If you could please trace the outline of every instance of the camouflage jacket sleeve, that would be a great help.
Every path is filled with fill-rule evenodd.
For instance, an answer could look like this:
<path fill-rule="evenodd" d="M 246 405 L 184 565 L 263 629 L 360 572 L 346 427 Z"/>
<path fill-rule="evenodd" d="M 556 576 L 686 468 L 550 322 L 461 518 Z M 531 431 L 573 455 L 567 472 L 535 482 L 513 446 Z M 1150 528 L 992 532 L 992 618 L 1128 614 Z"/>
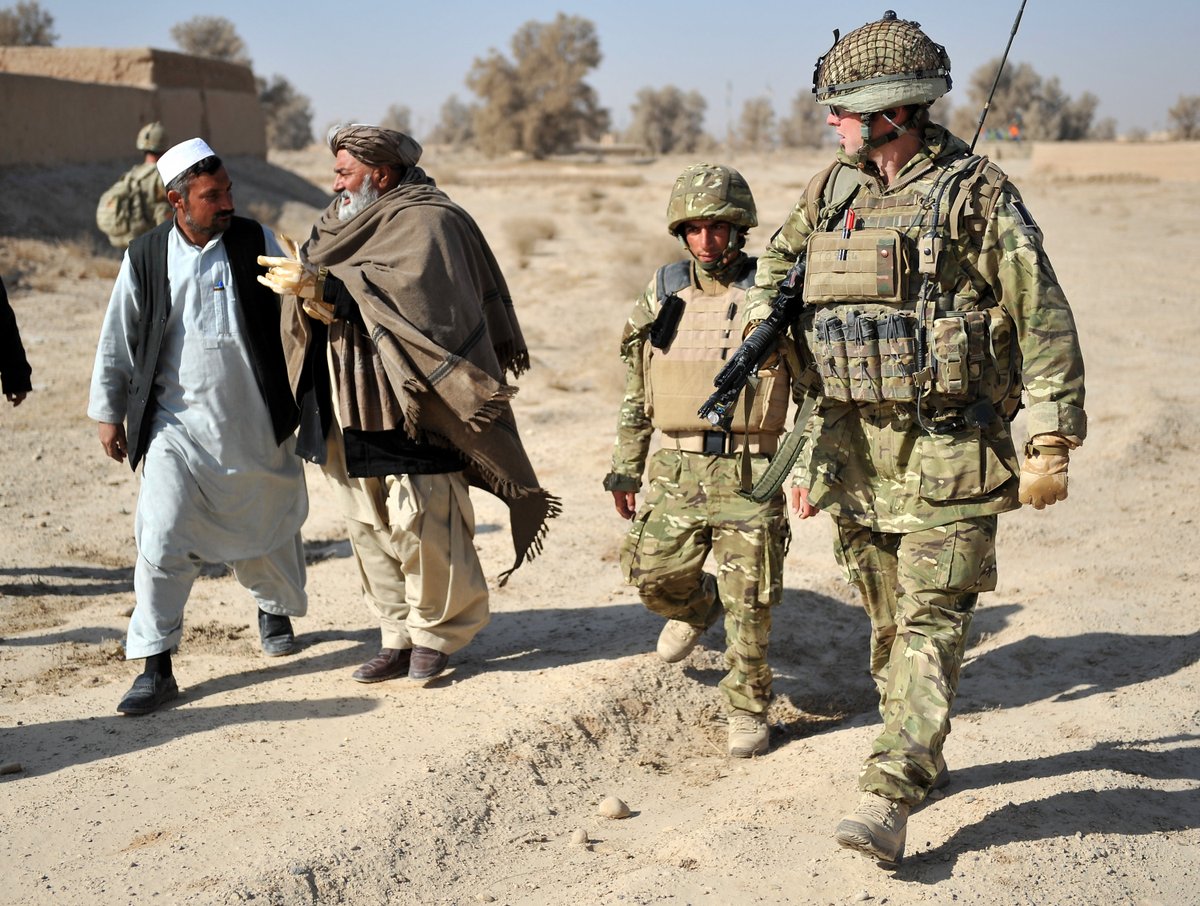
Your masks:
<path fill-rule="evenodd" d="M 645 392 L 644 351 L 656 312 L 656 288 L 653 280 L 636 302 L 622 335 L 620 353 L 626 367 L 626 385 L 618 419 L 616 440 L 612 458 L 612 472 L 605 485 L 610 490 L 639 490 L 654 427 L 645 410 L 646 396 Z"/>
<path fill-rule="evenodd" d="M 1015 188 L 1005 186 L 984 236 L 978 263 L 981 275 L 992 287 L 998 301 L 1014 323 L 1023 360 L 1022 371 L 1027 397 L 1027 429 L 1030 437 L 1043 433 L 1053 432 L 1083 440 L 1086 435 L 1086 416 L 1084 410 L 1084 365 L 1072 312 L 1042 245 L 1042 233 L 1029 214 Z"/>
<path fill-rule="evenodd" d="M 743 311 L 743 327 L 764 319 L 769 313 L 771 303 L 777 294 L 777 288 L 802 252 L 813 227 L 809 222 L 802 198 L 770 241 L 765 252 L 758 259 L 755 286 L 749 289 Z"/>

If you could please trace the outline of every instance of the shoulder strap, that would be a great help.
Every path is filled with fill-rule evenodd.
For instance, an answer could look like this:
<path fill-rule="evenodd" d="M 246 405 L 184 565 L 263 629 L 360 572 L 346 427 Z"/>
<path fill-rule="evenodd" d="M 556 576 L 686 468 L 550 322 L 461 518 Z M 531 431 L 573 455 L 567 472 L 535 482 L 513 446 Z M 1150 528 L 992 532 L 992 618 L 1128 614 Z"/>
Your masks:
<path fill-rule="evenodd" d="M 660 305 L 667 296 L 674 295 L 691 284 L 691 263 L 686 260 L 680 260 L 660 267 L 656 274 L 656 292 L 657 300 Z"/>
<path fill-rule="evenodd" d="M 950 238 L 957 240 L 964 232 L 977 246 L 980 242 L 998 202 L 1001 190 L 1007 182 L 1007 174 L 986 157 L 981 157 L 971 173 L 965 176 L 958 186 L 949 211 Z"/>
<path fill-rule="evenodd" d="M 754 286 L 755 282 L 757 266 L 757 258 L 752 256 L 746 256 L 743 273 L 735 280 L 733 285 L 741 289 L 748 289 Z"/>
<path fill-rule="evenodd" d="M 860 183 L 854 170 L 836 161 L 812 177 L 806 187 L 804 197 L 805 210 L 810 224 L 816 232 L 823 231 L 822 217 L 831 221 L 839 214 L 841 208 L 857 189 Z"/>

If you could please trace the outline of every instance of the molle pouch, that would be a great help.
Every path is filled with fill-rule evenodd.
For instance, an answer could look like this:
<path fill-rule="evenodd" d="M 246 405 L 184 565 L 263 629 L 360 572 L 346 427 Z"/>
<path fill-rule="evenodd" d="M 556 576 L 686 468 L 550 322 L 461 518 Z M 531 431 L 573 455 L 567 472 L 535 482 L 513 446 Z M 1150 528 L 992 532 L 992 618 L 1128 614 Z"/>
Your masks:
<path fill-rule="evenodd" d="M 676 334 L 685 306 L 684 302 L 676 295 L 672 294 L 667 296 L 661 301 L 659 311 L 650 328 L 650 342 L 653 347 L 660 350 L 666 350 L 670 345 Z"/>
<path fill-rule="evenodd" d="M 969 311 L 934 320 L 930 344 L 934 367 L 933 392 L 948 402 L 970 402 L 980 395 L 984 359 L 987 350 L 986 327 L 988 317 L 985 312 Z"/>
<path fill-rule="evenodd" d="M 881 319 L 878 324 L 882 393 L 884 400 L 910 402 L 916 398 L 916 388 L 912 376 L 916 371 L 916 318 L 908 312 L 894 312 Z"/>
<path fill-rule="evenodd" d="M 822 382 L 824 395 L 828 400 L 847 401 L 851 400 L 848 371 L 846 332 L 844 322 L 829 310 L 825 310 L 818 313 L 814 322 L 814 355 Z"/>
<path fill-rule="evenodd" d="M 836 232 L 815 233 L 809 238 L 807 248 L 807 267 L 804 286 L 804 300 L 806 304 L 815 304 L 850 301 L 881 302 L 900 302 L 904 297 L 903 275 L 907 272 L 903 262 L 904 242 L 898 230 L 873 228 L 853 231 L 847 238 Z"/>
<path fill-rule="evenodd" d="M 877 323 L 872 315 L 858 312 L 849 312 L 846 323 L 848 372 L 851 399 L 862 402 L 878 402 L 882 400 L 880 353 L 877 332 Z"/>

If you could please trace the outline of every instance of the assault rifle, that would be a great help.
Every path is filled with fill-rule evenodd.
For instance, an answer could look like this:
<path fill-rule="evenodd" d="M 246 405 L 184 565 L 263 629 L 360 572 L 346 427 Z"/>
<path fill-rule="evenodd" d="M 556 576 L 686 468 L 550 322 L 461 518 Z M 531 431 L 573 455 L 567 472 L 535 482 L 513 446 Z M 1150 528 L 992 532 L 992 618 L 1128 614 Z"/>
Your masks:
<path fill-rule="evenodd" d="M 785 332 L 798 315 L 802 302 L 801 294 L 806 266 L 806 257 L 801 254 L 780 284 L 778 292 L 772 301 L 770 314 L 758 324 L 731 356 L 714 379 L 715 391 L 698 410 L 698 414 L 715 426 L 727 431 L 732 421 L 734 406 L 747 383 L 756 376 L 763 363 L 774 350 L 779 336 Z"/>

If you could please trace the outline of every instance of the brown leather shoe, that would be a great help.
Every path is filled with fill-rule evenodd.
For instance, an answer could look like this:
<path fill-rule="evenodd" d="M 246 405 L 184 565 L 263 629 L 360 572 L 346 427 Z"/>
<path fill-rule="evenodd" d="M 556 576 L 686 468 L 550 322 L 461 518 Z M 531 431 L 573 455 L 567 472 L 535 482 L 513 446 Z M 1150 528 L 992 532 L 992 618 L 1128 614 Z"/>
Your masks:
<path fill-rule="evenodd" d="M 430 648 L 415 645 L 411 653 L 411 660 L 408 672 L 409 679 L 423 681 L 434 678 L 444 671 L 448 663 L 449 655 Z"/>
<path fill-rule="evenodd" d="M 376 656 L 358 668 L 352 675 L 353 680 L 363 683 L 376 683 L 407 674 L 409 670 L 412 649 L 397 649 L 383 648 Z"/>

